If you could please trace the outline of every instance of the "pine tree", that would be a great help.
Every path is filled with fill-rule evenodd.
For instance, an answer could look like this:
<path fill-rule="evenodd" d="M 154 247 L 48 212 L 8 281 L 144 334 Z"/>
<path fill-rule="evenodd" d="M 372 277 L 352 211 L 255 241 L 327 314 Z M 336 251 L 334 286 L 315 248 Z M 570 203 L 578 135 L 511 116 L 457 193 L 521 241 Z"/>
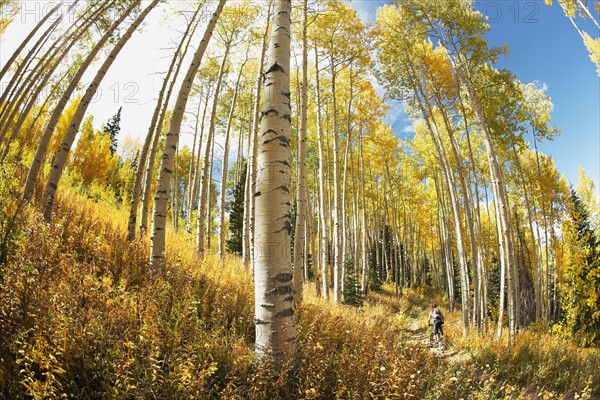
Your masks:
<path fill-rule="evenodd" d="M 243 248 L 243 240 L 242 235 L 243 231 L 244 211 L 245 188 L 245 184 L 247 173 L 247 163 L 242 169 L 242 174 L 233 191 L 233 199 L 229 215 L 229 224 L 230 238 L 226 241 L 227 249 L 229 252 L 237 254 L 241 256 Z"/>
<path fill-rule="evenodd" d="M 373 292 L 382 293 L 382 279 L 380 271 L 377 264 L 377 257 L 375 248 L 374 247 L 369 250 L 369 277 L 368 290 Z"/>
<path fill-rule="evenodd" d="M 361 307 L 363 304 L 363 295 L 358 284 L 358 277 L 356 267 L 352 261 L 346 262 L 344 279 L 343 298 L 343 303 L 349 305 L 357 307 Z"/>
<path fill-rule="evenodd" d="M 571 335 L 580 340 L 583 344 L 587 344 L 600 341 L 600 252 L 598 248 L 598 239 L 590 225 L 589 214 L 576 190 L 571 189 L 571 202 L 568 212 L 568 219 L 564 225 L 566 262 L 564 274 L 564 283 L 561 288 L 563 292 L 561 302 L 563 314 L 562 327 Z"/>
<path fill-rule="evenodd" d="M 121 115 L 122 107 L 120 107 L 116 115 L 112 116 L 107 123 L 103 128 L 103 132 L 110 135 L 111 143 L 110 147 L 111 155 L 114 155 L 117 151 L 118 139 L 118 135 L 120 132 L 120 127 Z"/>

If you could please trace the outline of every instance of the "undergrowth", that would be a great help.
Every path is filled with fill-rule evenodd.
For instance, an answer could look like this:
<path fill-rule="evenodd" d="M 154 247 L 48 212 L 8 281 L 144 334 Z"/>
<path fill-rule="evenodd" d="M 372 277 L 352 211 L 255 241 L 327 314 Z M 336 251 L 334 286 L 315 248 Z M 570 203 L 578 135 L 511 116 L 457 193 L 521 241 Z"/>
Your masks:
<path fill-rule="evenodd" d="M 255 367 L 253 351 L 254 333 L 252 276 L 235 256 L 221 261 L 212 254 L 199 261 L 185 233 L 168 236 L 168 270 L 165 278 L 149 278 L 147 273 L 148 239 L 126 241 L 126 211 L 70 194 L 59 199 L 52 223 L 46 224 L 34 209 L 27 210 L 27 222 L 14 237 L 5 265 L 0 290 L 0 399 L 48 398 L 103 399 L 406 399 L 491 399 L 600 397 L 598 349 L 583 351 L 541 330 L 521 333 L 514 348 L 508 352 L 506 343 L 471 335 L 469 340 L 461 340 L 459 324 L 448 323 L 449 355 L 441 357 L 420 344 L 407 340 L 412 333 L 405 328 L 410 321 L 425 320 L 431 299 L 441 304 L 445 300 L 431 291 L 404 289 L 401 298 L 385 284 L 382 293 L 371 293 L 362 307 L 337 306 L 315 297 L 312 285 L 305 286 L 305 301 L 297 310 L 298 369 L 290 375 Z M 459 313 L 447 313 L 447 321 L 460 320 Z"/>

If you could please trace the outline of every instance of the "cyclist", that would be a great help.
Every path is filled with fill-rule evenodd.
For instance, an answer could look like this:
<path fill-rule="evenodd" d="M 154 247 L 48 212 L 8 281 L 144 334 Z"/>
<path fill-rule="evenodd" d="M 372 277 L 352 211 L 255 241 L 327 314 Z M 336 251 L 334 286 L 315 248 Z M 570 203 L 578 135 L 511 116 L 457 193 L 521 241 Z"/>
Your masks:
<path fill-rule="evenodd" d="M 443 315 L 441 311 L 436 304 L 432 304 L 432 309 L 428 317 L 428 325 L 431 326 L 431 320 L 433 320 L 433 324 L 432 335 L 437 338 L 439 343 L 440 338 L 444 336 L 443 329 L 444 319 Z"/>

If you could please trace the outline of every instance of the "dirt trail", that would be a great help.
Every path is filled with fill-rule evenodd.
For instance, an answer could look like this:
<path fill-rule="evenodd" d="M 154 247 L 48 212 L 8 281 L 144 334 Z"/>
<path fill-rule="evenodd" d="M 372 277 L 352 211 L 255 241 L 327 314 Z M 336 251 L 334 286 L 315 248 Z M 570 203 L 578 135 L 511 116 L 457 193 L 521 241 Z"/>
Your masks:
<path fill-rule="evenodd" d="M 468 354 L 464 352 L 459 352 L 447 346 L 443 349 L 435 345 L 430 345 L 430 339 L 431 327 L 426 324 L 427 316 L 429 312 L 430 304 L 425 298 L 421 298 L 416 304 L 412 304 L 410 310 L 407 310 L 408 316 L 404 329 L 406 333 L 404 340 L 408 343 L 421 346 L 429 349 L 432 354 L 446 359 L 450 362 L 464 362 L 468 358 Z"/>

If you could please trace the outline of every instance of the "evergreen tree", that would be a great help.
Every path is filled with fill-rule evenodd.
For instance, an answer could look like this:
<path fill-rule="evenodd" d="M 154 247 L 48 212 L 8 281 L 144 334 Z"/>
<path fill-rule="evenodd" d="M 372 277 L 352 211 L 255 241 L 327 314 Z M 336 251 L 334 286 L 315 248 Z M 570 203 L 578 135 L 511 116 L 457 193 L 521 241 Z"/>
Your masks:
<path fill-rule="evenodd" d="M 358 279 L 356 268 L 353 261 L 347 261 L 345 268 L 346 270 L 344 278 L 343 303 L 351 306 L 359 307 L 363 305 L 363 294 L 359 288 Z"/>
<path fill-rule="evenodd" d="M 568 218 L 563 228 L 565 239 L 565 259 L 564 282 L 562 286 L 562 295 L 561 302 L 563 314 L 562 327 L 572 336 L 580 340 L 583 344 L 587 344 L 600 341 L 600 254 L 597 237 L 590 225 L 589 214 L 577 192 L 571 188 L 570 203 L 568 211 Z"/>
<path fill-rule="evenodd" d="M 115 154 L 117 152 L 118 136 L 121 128 L 120 127 L 121 115 L 122 107 L 120 107 L 116 115 L 112 116 L 107 123 L 103 128 L 103 132 L 110 135 L 111 143 L 110 148 L 111 154 Z"/>
<path fill-rule="evenodd" d="M 243 231 L 244 209 L 245 191 L 245 186 L 247 171 L 247 165 L 244 165 L 242 174 L 233 191 L 233 200 L 229 215 L 229 223 L 230 237 L 226 242 L 227 248 L 229 252 L 237 254 L 241 256 L 242 255 L 243 243 L 242 237 Z"/>
<path fill-rule="evenodd" d="M 368 278 L 369 280 L 368 285 L 368 289 L 373 292 L 382 293 L 382 279 L 380 269 L 378 268 L 377 261 L 376 252 L 375 248 L 371 248 L 369 252 L 369 274 Z"/>

